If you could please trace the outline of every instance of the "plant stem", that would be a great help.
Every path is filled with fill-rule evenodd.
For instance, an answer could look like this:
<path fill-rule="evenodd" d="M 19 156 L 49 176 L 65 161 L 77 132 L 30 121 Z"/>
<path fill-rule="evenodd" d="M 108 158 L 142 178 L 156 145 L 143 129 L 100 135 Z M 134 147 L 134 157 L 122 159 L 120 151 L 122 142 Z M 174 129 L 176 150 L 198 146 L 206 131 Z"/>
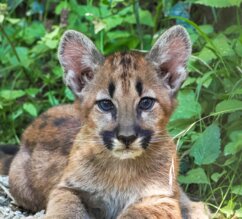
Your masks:
<path fill-rule="evenodd" d="M 134 0 L 133 7 L 134 12 L 137 25 L 137 31 L 140 42 L 140 49 L 143 50 L 143 41 L 142 37 L 143 35 L 141 26 L 140 22 L 139 11 L 139 2 L 138 0 Z"/>
<path fill-rule="evenodd" d="M 3 34 L 3 35 L 7 40 L 10 45 L 15 56 L 18 62 L 21 64 L 21 61 L 16 49 L 15 48 L 15 47 L 11 41 L 7 34 L 1 24 L 0 26 L 0 30 Z M 23 72 L 27 79 L 28 79 L 31 85 L 32 81 L 31 79 L 25 70 L 23 70 Z"/>
<path fill-rule="evenodd" d="M 13 52 L 17 59 L 20 64 L 21 61 L 17 52 L 13 44 L 7 34 L 1 24 L 0 26 L 0 31 L 2 32 L 4 37 L 6 38 L 10 45 L 13 51 Z"/>

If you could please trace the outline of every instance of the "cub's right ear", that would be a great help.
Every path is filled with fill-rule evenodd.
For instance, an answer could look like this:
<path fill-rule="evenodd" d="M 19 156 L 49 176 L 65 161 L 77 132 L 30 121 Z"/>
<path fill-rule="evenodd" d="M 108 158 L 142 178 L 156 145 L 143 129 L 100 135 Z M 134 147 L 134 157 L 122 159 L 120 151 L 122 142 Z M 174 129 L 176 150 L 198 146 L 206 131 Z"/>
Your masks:
<path fill-rule="evenodd" d="M 59 43 L 58 56 L 59 60 L 65 72 L 64 77 L 65 84 L 71 89 L 76 96 L 81 97 L 82 93 L 81 92 L 82 90 L 91 80 L 93 78 L 97 68 L 104 62 L 104 57 L 97 49 L 90 39 L 83 34 L 79 32 L 72 30 L 68 30 L 70 31 L 66 31 L 62 37 L 60 44 Z"/>

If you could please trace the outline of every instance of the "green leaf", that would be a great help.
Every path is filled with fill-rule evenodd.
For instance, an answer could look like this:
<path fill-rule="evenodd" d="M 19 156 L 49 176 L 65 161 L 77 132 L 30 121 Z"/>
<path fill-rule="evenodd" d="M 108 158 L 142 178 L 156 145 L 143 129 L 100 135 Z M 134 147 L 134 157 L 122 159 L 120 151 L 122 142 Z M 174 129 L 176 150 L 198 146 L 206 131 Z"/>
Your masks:
<path fill-rule="evenodd" d="M 239 131 L 235 131 L 231 133 L 229 137 L 230 137 L 231 141 L 232 142 L 230 142 L 225 146 L 224 150 L 224 154 L 225 156 L 229 155 L 233 155 L 237 153 L 238 151 L 242 150 L 242 134 L 240 130 Z"/>
<path fill-rule="evenodd" d="M 224 213 L 226 216 L 226 218 L 230 218 L 234 213 L 234 210 L 233 210 L 235 206 L 234 202 L 232 201 L 234 200 L 229 200 L 228 204 L 224 207 L 220 209 L 222 213 Z"/>
<path fill-rule="evenodd" d="M 22 90 L 4 90 L 0 91 L 0 97 L 4 98 L 4 99 L 9 101 L 17 99 L 25 95 L 25 92 Z"/>
<path fill-rule="evenodd" d="M 195 158 L 195 163 L 199 165 L 212 163 L 218 158 L 220 151 L 220 131 L 219 127 L 215 124 L 213 124 L 208 127 L 205 130 L 198 138 L 193 145 L 189 154 Z"/>
<path fill-rule="evenodd" d="M 239 218 L 242 218 L 242 207 L 240 208 L 239 209 L 235 211 L 235 216 Z"/>
<path fill-rule="evenodd" d="M 35 106 L 31 103 L 26 103 L 23 105 L 23 109 L 31 115 L 31 116 L 36 117 L 37 115 L 37 110 Z"/>
<path fill-rule="evenodd" d="M 4 20 L 4 15 L 0 14 L 0 24 L 2 24 Z"/>
<path fill-rule="evenodd" d="M 11 118 L 13 121 L 23 114 L 23 111 L 21 107 L 19 110 L 18 108 L 18 110 L 13 112 L 11 116 Z"/>
<path fill-rule="evenodd" d="M 65 96 L 66 96 L 68 100 L 74 101 L 75 99 L 75 97 L 72 92 L 67 86 L 65 89 Z"/>
<path fill-rule="evenodd" d="M 218 182 L 218 181 L 223 175 L 227 173 L 228 172 L 224 170 L 223 172 L 219 173 L 217 172 L 212 174 L 211 178 L 214 182 Z"/>
<path fill-rule="evenodd" d="M 29 49 L 25 47 L 16 47 L 16 50 L 20 59 L 21 65 L 27 68 L 28 68 L 32 60 L 31 59 L 29 56 Z"/>
<path fill-rule="evenodd" d="M 200 104 L 196 101 L 195 93 L 193 91 L 189 90 L 182 90 L 178 95 L 178 103 L 179 103 L 178 107 L 172 117 L 170 121 L 173 121 L 179 119 L 189 119 L 193 117 L 198 117 L 201 112 L 201 108 Z"/>
<path fill-rule="evenodd" d="M 55 14 L 60 15 L 62 10 L 65 9 L 70 10 L 71 9 L 69 3 L 68 5 L 67 1 L 63 1 L 61 2 L 56 6 L 55 10 Z"/>
<path fill-rule="evenodd" d="M 94 33 L 96 34 L 100 32 L 101 30 L 105 29 L 106 25 L 101 19 L 95 19 L 94 21 L 93 19 L 94 29 Z"/>
<path fill-rule="evenodd" d="M 213 75 L 217 72 L 215 71 L 208 71 L 210 72 L 206 72 L 206 74 L 205 74 L 200 78 L 197 79 L 197 84 L 200 85 L 200 84 L 205 87 L 208 88 L 211 83 L 213 79 Z"/>
<path fill-rule="evenodd" d="M 149 11 L 145 10 L 139 10 L 140 22 L 141 24 L 152 27 L 154 26 L 154 24 L 151 13 Z"/>
<path fill-rule="evenodd" d="M 32 97 L 34 97 L 41 91 L 37 88 L 27 88 L 29 89 L 25 90 L 26 94 L 27 94 Z"/>
<path fill-rule="evenodd" d="M 34 41 L 39 39 L 45 35 L 45 28 L 43 23 L 39 22 L 33 22 L 24 29 L 23 30 L 23 38 L 27 44 L 30 44 L 34 42 Z"/>
<path fill-rule="evenodd" d="M 107 33 L 108 38 L 111 40 L 113 40 L 119 38 L 126 38 L 130 36 L 130 33 L 126 31 L 122 31 L 119 30 L 115 31 L 111 31 Z"/>
<path fill-rule="evenodd" d="M 212 60 L 217 58 L 217 57 L 212 50 L 208 48 L 205 46 L 199 53 L 197 56 L 197 57 L 207 63 L 211 62 Z"/>
<path fill-rule="evenodd" d="M 197 168 L 190 170 L 185 176 L 183 175 L 179 176 L 178 181 L 183 184 L 193 184 L 191 183 L 200 184 L 209 184 L 209 181 L 204 170 L 201 168 Z"/>
<path fill-rule="evenodd" d="M 220 55 L 225 56 L 234 56 L 235 54 L 232 48 L 229 43 L 230 40 L 223 34 L 219 34 L 216 38 L 212 40 L 213 43 L 216 48 L 217 52 L 219 52 Z M 222 45 L 224 46 L 221 46 Z"/>
<path fill-rule="evenodd" d="M 242 110 L 242 101 L 240 101 L 235 99 L 231 99 L 229 100 L 225 100 L 217 104 L 215 111 L 216 112 L 230 112 L 240 110 Z"/>
<path fill-rule="evenodd" d="M 45 41 L 47 47 L 49 47 L 51 49 L 56 49 L 58 45 L 59 41 L 58 40 L 48 39 Z"/>
<path fill-rule="evenodd" d="M 242 185 L 234 185 L 236 186 L 232 186 L 231 191 L 233 194 L 240 195 L 242 196 Z"/>
<path fill-rule="evenodd" d="M 105 25 L 105 30 L 107 31 L 118 26 L 123 22 L 123 18 L 118 15 L 115 15 L 111 17 L 108 17 L 102 20 Z"/>
<path fill-rule="evenodd" d="M 194 3 L 195 4 L 199 4 L 211 7 L 215 7 L 220 8 L 226 7 L 239 6 L 241 4 L 242 0 L 189 0 L 188 2 Z"/>
<path fill-rule="evenodd" d="M 10 23 L 14 25 L 15 24 L 19 23 L 21 20 L 22 19 L 16 18 L 6 18 L 6 20 Z"/>

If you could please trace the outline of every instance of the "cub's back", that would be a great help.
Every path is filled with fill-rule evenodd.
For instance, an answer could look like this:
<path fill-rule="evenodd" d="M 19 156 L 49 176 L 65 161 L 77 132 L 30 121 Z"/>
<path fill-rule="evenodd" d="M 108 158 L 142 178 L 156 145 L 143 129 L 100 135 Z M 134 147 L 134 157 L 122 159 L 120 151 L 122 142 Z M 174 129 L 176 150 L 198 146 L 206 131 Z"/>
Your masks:
<path fill-rule="evenodd" d="M 40 210 L 45 208 L 48 195 L 51 190 L 59 181 L 65 167 L 67 163 L 67 159 L 76 135 L 80 131 L 81 123 L 78 111 L 75 107 L 75 103 L 71 105 L 64 105 L 51 108 L 36 119 L 25 131 L 22 136 L 20 149 L 10 167 L 10 184 L 12 185 L 10 189 L 12 194 L 17 194 L 15 197 L 18 204 L 27 209 L 34 210 Z"/>
<path fill-rule="evenodd" d="M 24 132 L 21 140 L 21 144 L 28 148 L 31 152 L 35 149 L 45 150 L 51 152 L 53 151 L 58 152 L 62 155 L 68 155 L 70 151 L 73 141 L 81 126 L 81 123 L 78 111 L 75 107 L 75 104 L 71 104 L 67 105 L 63 105 L 54 107 L 50 109 L 37 118 Z"/>

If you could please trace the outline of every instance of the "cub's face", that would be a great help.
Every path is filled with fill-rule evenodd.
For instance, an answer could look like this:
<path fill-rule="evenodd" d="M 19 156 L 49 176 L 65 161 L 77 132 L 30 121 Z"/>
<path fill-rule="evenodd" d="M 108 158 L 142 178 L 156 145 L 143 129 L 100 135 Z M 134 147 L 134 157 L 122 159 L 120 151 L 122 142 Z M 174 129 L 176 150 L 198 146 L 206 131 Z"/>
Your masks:
<path fill-rule="evenodd" d="M 143 153 L 148 148 L 150 144 L 155 143 L 158 139 L 162 138 L 162 134 L 170 114 L 173 108 L 173 100 L 165 88 L 162 80 L 158 77 L 157 72 L 151 64 L 146 60 L 142 54 L 136 53 L 117 53 L 107 58 L 90 85 L 82 90 L 85 94 L 83 97 L 82 107 L 91 105 L 87 110 L 87 126 L 92 126 L 94 130 L 92 134 L 99 138 L 103 145 L 116 157 L 122 159 L 135 158 Z"/>
<path fill-rule="evenodd" d="M 63 37 L 59 50 L 59 59 L 65 71 L 65 82 L 73 91 L 81 105 L 80 109 L 83 116 L 85 132 L 91 142 L 104 149 L 109 151 L 114 156 L 120 159 L 133 159 L 143 154 L 149 147 L 162 141 L 165 137 L 164 129 L 174 108 L 175 102 L 175 94 L 186 76 L 185 64 L 190 53 L 190 45 L 188 37 L 184 29 L 178 26 L 172 28 L 160 37 L 150 52 L 146 55 L 137 52 L 117 53 L 106 58 L 101 55 L 89 39 L 82 34 L 72 31 L 67 32 Z"/>

